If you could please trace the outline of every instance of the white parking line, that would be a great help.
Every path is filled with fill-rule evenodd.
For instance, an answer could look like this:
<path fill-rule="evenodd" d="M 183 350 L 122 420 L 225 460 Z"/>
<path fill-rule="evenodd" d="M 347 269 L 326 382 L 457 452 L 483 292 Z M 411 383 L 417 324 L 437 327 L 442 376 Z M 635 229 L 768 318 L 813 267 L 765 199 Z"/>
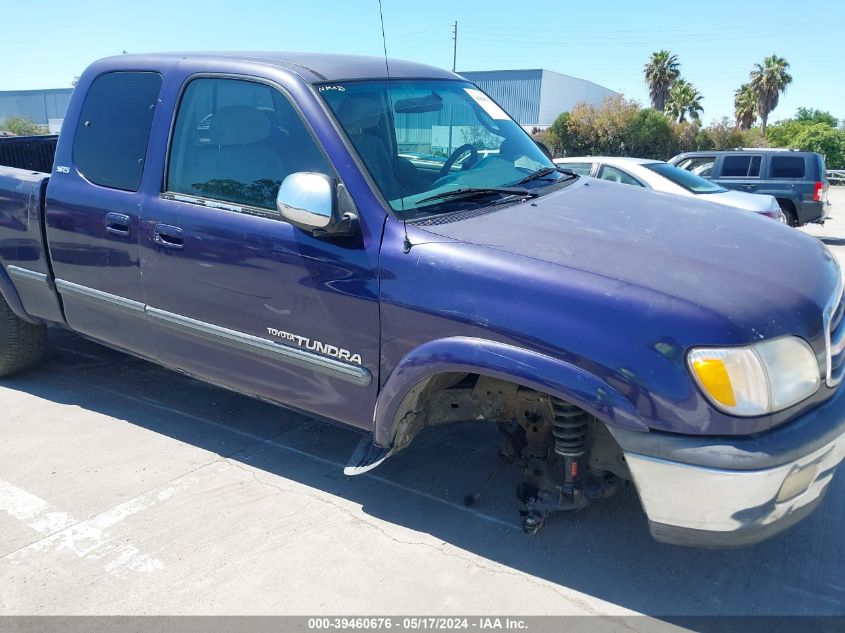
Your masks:
<path fill-rule="evenodd" d="M 181 478 L 178 486 L 172 486 L 153 493 L 145 493 L 116 506 L 87 520 L 78 520 L 66 513 L 55 509 L 46 501 L 11 483 L 0 480 L 0 509 L 45 537 L 2 558 L 13 562 L 17 562 L 36 553 L 70 551 L 80 558 L 102 560 L 105 571 L 113 575 L 126 570 L 148 573 L 165 568 L 162 562 L 147 555 L 131 544 L 111 538 L 106 530 L 170 497 L 190 483 L 190 478 Z"/>

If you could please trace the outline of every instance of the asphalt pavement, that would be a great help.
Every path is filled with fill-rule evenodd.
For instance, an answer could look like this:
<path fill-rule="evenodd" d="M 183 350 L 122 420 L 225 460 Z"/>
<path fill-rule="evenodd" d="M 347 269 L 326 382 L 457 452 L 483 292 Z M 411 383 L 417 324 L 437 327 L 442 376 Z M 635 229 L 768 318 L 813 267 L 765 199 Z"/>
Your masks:
<path fill-rule="evenodd" d="M 712 551 L 661 545 L 651 539 L 637 495 L 629 489 L 578 514 L 554 516 L 537 536 L 523 535 L 514 493 L 516 471 L 505 472 L 477 508 L 464 508 L 462 497 L 477 490 L 494 464 L 498 445 L 495 431 L 484 424 L 466 424 L 424 433 L 408 449 L 368 475 L 348 479 L 341 469 L 358 441 L 358 434 L 192 380 L 58 330 L 51 332 L 46 361 L 32 372 L 0 382 L 0 614 L 597 614 L 605 617 L 639 612 L 659 618 L 697 614 L 845 614 L 845 481 L 839 472 L 823 505 L 801 525 L 760 545 L 740 550 Z M 825 240 L 845 264 L 845 188 L 831 192 L 833 221 L 804 230 Z"/>

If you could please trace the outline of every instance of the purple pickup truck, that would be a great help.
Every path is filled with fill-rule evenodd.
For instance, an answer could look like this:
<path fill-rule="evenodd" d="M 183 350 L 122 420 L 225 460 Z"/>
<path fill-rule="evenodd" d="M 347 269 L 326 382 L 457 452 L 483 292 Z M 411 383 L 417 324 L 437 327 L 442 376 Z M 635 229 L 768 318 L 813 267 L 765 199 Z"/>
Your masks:
<path fill-rule="evenodd" d="M 770 220 L 716 205 L 578 176 L 558 166 L 485 92 L 451 72 L 404 61 L 337 55 L 215 52 L 121 56 L 97 61 L 82 74 L 69 105 L 50 174 L 9 166 L 0 169 L 0 377 L 25 370 L 39 361 L 48 326 L 57 326 L 214 384 L 356 428 L 363 437 L 345 472 L 363 473 L 409 445 L 422 429 L 460 421 L 489 421 L 502 431 L 499 459 L 521 470 L 517 493 L 527 532 L 535 532 L 551 512 L 581 509 L 631 482 L 637 490 L 654 537 L 663 542 L 715 547 L 749 545 L 793 525 L 819 505 L 845 451 L 845 328 L 842 273 L 822 243 Z"/>

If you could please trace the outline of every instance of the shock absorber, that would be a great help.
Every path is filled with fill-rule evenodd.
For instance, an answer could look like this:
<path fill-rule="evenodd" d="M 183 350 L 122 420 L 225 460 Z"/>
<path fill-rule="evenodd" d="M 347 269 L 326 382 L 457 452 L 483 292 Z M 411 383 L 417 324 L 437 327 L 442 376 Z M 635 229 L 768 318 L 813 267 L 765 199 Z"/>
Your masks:
<path fill-rule="evenodd" d="M 564 492 L 571 493 L 581 474 L 582 466 L 580 458 L 586 453 L 586 448 L 589 414 L 576 406 L 552 397 L 551 402 L 554 417 L 552 422 L 553 426 L 552 434 L 555 440 L 555 453 L 562 457 L 564 462 Z"/>

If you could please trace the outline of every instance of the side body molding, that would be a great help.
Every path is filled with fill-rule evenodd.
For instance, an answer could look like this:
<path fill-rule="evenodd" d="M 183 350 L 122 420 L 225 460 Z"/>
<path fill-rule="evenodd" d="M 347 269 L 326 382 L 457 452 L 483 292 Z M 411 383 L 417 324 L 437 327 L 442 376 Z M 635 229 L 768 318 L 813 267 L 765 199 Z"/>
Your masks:
<path fill-rule="evenodd" d="M 451 337 L 426 343 L 411 351 L 399 362 L 382 388 L 376 405 L 373 438 L 376 445 L 388 448 L 392 446 L 397 426 L 396 416 L 405 397 L 416 385 L 437 374 L 452 372 L 481 373 L 488 376 L 514 382 L 571 402 L 608 424 L 635 431 L 648 432 L 647 428 L 631 402 L 605 382 L 579 367 L 552 357 L 503 343 L 471 337 Z"/>

